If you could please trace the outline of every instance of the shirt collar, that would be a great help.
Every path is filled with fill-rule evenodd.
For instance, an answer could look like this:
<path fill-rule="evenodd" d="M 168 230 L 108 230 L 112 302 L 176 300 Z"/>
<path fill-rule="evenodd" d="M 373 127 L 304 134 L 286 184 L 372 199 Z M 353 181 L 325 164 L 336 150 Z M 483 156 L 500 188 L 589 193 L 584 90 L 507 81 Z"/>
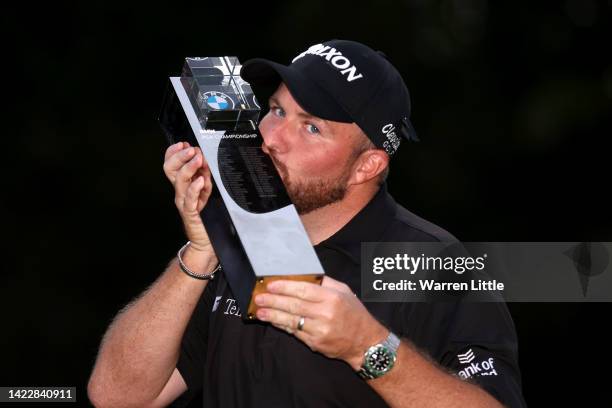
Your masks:
<path fill-rule="evenodd" d="M 317 246 L 338 250 L 350 256 L 358 264 L 360 260 L 361 242 L 375 242 L 380 241 L 384 233 L 396 214 L 397 206 L 394 200 L 388 192 L 386 183 L 384 183 L 379 190 L 363 209 L 357 214 L 352 219 L 333 235 L 327 239 L 319 243 Z"/>

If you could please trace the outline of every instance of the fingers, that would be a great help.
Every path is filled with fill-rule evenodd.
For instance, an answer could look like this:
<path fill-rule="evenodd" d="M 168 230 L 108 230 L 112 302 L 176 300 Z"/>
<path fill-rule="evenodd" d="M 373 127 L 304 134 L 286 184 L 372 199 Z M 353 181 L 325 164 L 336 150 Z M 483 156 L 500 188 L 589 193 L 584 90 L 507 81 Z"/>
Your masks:
<path fill-rule="evenodd" d="M 200 168 L 196 174 L 198 176 L 204 178 L 204 187 L 200 190 L 197 201 L 197 212 L 200 213 L 208 201 L 212 191 L 212 182 L 210 169 L 208 167 L 204 168 Z"/>
<path fill-rule="evenodd" d="M 175 188 L 175 204 L 181 216 L 186 235 L 191 244 L 191 248 L 199 248 L 203 251 L 209 251 L 210 245 L 210 240 L 202 221 L 200 214 L 207 202 L 212 190 L 211 172 L 205 159 L 199 147 L 192 147 L 186 142 L 179 142 L 169 147 L 165 152 L 164 172 Z"/>
<path fill-rule="evenodd" d="M 352 293 L 351 289 L 344 283 L 340 281 L 334 279 L 326 275 L 323 279 L 321 286 L 324 287 L 332 289 L 345 293 Z"/>
<path fill-rule="evenodd" d="M 170 157 L 178 151 L 183 149 L 183 146 L 187 145 L 188 146 L 189 144 L 185 142 L 179 142 L 172 145 L 167 148 L 165 154 L 164 161 L 168 160 L 169 158 Z"/>
<path fill-rule="evenodd" d="M 189 193 L 190 201 L 189 210 L 202 209 L 208 198 L 212 184 L 210 182 L 210 170 L 206 161 L 198 147 L 192 147 L 186 142 L 179 142 L 170 146 L 165 152 L 164 172 L 175 188 L 175 201 L 178 207 L 183 207 Z M 200 181 L 198 185 L 192 187 L 192 181 L 196 181 L 200 175 L 204 178 L 204 182 Z M 194 192 L 198 193 L 194 201 Z"/>
<path fill-rule="evenodd" d="M 177 197 L 185 197 L 187 190 L 198 170 L 203 165 L 203 157 L 199 149 L 193 149 L 193 153 L 183 157 L 191 157 L 191 159 L 185 162 L 180 168 L 176 174 L 174 184 L 174 186 Z"/>
<path fill-rule="evenodd" d="M 173 145 L 167 150 L 163 168 L 166 175 L 170 182 L 174 185 L 179 177 L 182 177 L 184 182 L 185 181 L 187 173 L 191 172 L 190 179 L 193 175 L 195 170 L 200 166 L 207 166 L 207 163 L 198 147 L 190 147 L 188 143 L 183 143 L 179 148 L 179 144 Z M 192 160 L 197 157 L 196 161 L 200 161 L 195 166 L 195 169 Z M 184 167 L 189 164 L 188 169 Z"/>
<path fill-rule="evenodd" d="M 301 330 L 297 329 L 298 324 L 301 316 L 292 315 L 282 311 L 260 308 L 262 309 L 258 309 L 257 315 L 258 319 L 268 322 L 279 329 L 293 335 L 304 343 L 313 351 L 318 351 L 315 346 L 316 342 L 316 338 L 309 331 L 314 322 L 308 318 L 305 318 L 305 322 Z"/>
<path fill-rule="evenodd" d="M 175 200 L 180 208 L 181 204 L 187 210 L 192 211 L 197 210 L 199 213 L 208 199 L 212 190 L 211 172 L 206 162 L 203 162 L 203 157 L 199 151 L 195 156 L 181 168 L 177 175 L 174 185 L 175 189 Z"/>
<path fill-rule="evenodd" d="M 309 317 L 313 316 L 313 306 L 315 305 L 310 302 L 293 297 L 280 295 L 276 295 L 263 293 L 256 296 L 255 302 L 259 307 L 275 309 L 286 312 L 292 315 L 306 316 Z"/>
<path fill-rule="evenodd" d="M 280 310 L 264 308 L 260 308 L 257 312 L 257 316 L 259 320 L 266 321 L 281 329 L 293 334 L 306 331 L 306 322 L 301 330 L 296 330 L 301 316 L 291 314 Z"/>
<path fill-rule="evenodd" d="M 203 189 L 205 185 L 205 181 L 203 176 L 198 176 L 195 180 L 190 183 L 187 189 L 185 197 L 183 206 L 186 211 L 190 213 L 198 212 L 198 204 L 200 193 Z"/>
<path fill-rule="evenodd" d="M 294 297 L 312 302 L 319 302 L 325 300 L 325 292 L 329 290 L 328 288 L 323 288 L 322 286 L 308 282 L 283 280 L 277 280 L 268 283 L 266 287 L 268 292 L 276 294 Z"/>
<path fill-rule="evenodd" d="M 189 184 L 183 202 L 183 209 L 189 213 L 195 213 L 199 214 L 203 209 L 207 202 L 212 190 L 212 184 L 210 174 L 210 172 L 202 172 L 201 174 L 197 174 Z"/>
<path fill-rule="evenodd" d="M 163 167 L 165 174 L 172 184 L 174 184 L 176 179 L 176 175 L 185 162 L 189 161 L 195 153 L 195 149 L 192 147 L 187 147 L 173 152 L 175 153 L 170 152 L 171 154 L 165 159 Z"/>

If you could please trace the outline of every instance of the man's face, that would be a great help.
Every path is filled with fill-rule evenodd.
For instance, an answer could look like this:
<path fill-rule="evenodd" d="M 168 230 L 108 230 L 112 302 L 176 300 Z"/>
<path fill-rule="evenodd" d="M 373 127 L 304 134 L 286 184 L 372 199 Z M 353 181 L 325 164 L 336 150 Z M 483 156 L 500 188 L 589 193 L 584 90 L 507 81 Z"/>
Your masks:
<path fill-rule="evenodd" d="M 323 206 L 339 201 L 345 196 L 355 162 L 359 152 L 358 147 L 364 138 L 358 125 L 323 120 L 313 116 L 304 111 L 293 98 L 285 85 L 281 84 L 269 101 L 270 111 L 261 121 L 259 127 L 264 140 L 262 147 L 265 153 L 270 155 L 286 186 L 289 195 L 299 214 L 305 214 Z"/>

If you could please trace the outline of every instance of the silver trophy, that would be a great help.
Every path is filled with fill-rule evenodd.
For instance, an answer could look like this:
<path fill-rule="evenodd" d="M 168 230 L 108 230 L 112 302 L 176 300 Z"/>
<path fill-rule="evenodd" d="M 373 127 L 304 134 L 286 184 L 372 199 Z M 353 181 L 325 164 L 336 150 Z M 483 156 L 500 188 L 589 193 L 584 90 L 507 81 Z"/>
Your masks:
<path fill-rule="evenodd" d="M 253 300 L 256 294 L 264 291 L 268 281 L 282 278 L 320 283 L 324 272 L 300 219 L 270 158 L 262 149 L 262 138 L 257 126 L 260 114 L 260 108 L 250 85 L 240 77 L 240 63 L 236 57 L 206 57 L 202 58 L 186 58 L 181 77 L 172 77 L 162 105 L 159 120 L 169 143 L 187 141 L 193 146 L 199 145 L 209 165 L 214 182 L 213 193 L 201 215 L 215 251 L 220 260 L 227 280 L 241 310 L 243 317 L 254 319 L 257 308 Z"/>

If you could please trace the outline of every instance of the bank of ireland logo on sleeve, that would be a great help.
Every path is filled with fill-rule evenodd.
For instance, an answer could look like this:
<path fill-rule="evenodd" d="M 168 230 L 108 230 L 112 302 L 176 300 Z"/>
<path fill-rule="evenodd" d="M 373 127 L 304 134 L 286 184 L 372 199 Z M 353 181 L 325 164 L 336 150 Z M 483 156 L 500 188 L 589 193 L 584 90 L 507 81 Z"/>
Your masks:
<path fill-rule="evenodd" d="M 471 348 L 466 353 L 457 355 L 458 359 L 461 364 L 465 364 L 470 363 L 474 360 L 475 356 Z"/>
<path fill-rule="evenodd" d="M 482 376 L 497 376 L 498 374 L 495 368 L 495 360 L 492 356 L 485 360 L 475 361 L 478 357 L 471 348 L 463 353 L 458 353 L 457 358 L 460 364 L 464 366 L 457 374 L 460 378 L 465 379 Z"/>

